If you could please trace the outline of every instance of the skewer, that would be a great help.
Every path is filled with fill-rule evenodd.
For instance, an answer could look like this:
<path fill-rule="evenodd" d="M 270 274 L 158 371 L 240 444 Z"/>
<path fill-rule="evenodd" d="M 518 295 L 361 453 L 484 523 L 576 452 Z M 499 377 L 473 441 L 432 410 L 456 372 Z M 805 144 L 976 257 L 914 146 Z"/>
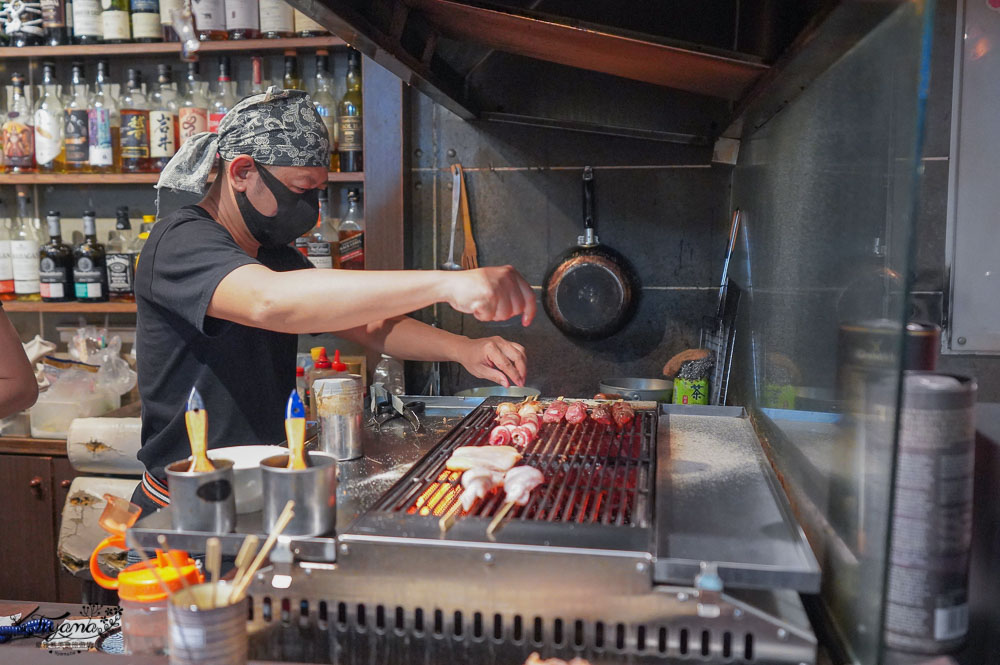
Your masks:
<path fill-rule="evenodd" d="M 232 583 L 227 599 L 227 604 L 232 602 L 232 592 L 236 585 L 240 582 L 253 558 L 257 550 L 259 539 L 256 535 L 251 534 L 246 536 L 243 542 L 235 560 L 236 568 L 236 573 L 233 578 Z"/>
<path fill-rule="evenodd" d="M 211 586 L 211 608 L 217 608 L 217 585 L 220 576 L 221 560 L 221 543 L 218 537 L 212 537 L 207 539 L 206 544 L 206 568 L 209 573 L 209 582 Z"/>
<path fill-rule="evenodd" d="M 516 504 L 512 501 L 508 501 L 503 505 L 497 514 L 487 527 L 486 533 L 488 536 L 492 536 L 499 526 L 501 522 Z"/>
<path fill-rule="evenodd" d="M 294 500 L 289 500 L 286 504 L 271 532 L 251 565 L 230 596 L 230 603 L 240 602 L 245 595 L 247 587 L 282 532 L 294 516 Z"/>
<path fill-rule="evenodd" d="M 440 518 L 439 523 L 440 530 L 442 535 L 446 534 L 449 529 L 454 525 L 458 514 L 462 509 L 461 501 L 456 499 L 455 504 Z"/>

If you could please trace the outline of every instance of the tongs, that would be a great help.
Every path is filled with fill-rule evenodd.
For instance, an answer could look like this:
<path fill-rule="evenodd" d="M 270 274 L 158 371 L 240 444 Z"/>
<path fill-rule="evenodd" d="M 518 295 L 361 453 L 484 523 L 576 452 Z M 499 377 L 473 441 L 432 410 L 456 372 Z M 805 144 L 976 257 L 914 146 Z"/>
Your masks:
<path fill-rule="evenodd" d="M 414 401 L 404 402 L 396 395 L 389 392 L 381 382 L 375 382 L 370 388 L 370 395 L 371 399 L 370 406 L 372 414 L 368 424 L 377 432 L 381 432 L 381 427 L 387 422 L 396 418 L 401 417 L 409 422 L 414 433 L 421 431 L 422 426 L 418 415 L 425 411 L 425 403 L 421 401 Z"/>

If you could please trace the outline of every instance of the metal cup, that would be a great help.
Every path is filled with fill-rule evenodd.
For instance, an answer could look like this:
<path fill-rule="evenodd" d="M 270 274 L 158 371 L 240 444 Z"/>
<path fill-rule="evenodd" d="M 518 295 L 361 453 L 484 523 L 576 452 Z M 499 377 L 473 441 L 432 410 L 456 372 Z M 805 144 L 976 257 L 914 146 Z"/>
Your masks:
<path fill-rule="evenodd" d="M 220 533 L 228 533 L 234 530 L 236 519 L 233 467 L 233 461 L 222 459 L 211 460 L 216 470 L 209 472 L 188 472 L 191 463 L 189 458 L 172 463 L 166 467 L 170 494 L 172 523 L 175 530 Z"/>
<path fill-rule="evenodd" d="M 332 533 L 336 523 L 337 460 L 329 454 L 318 452 L 309 452 L 309 468 L 294 470 L 287 468 L 288 455 L 278 455 L 264 459 L 261 464 L 264 491 L 263 526 L 265 531 L 271 532 L 288 500 L 295 500 L 294 516 L 285 529 L 282 535 L 299 536 L 314 536 Z"/>
<path fill-rule="evenodd" d="M 169 599 L 168 608 L 169 661 L 171 665 L 246 665 L 248 656 L 248 638 L 247 633 L 248 601 L 246 596 L 234 604 L 222 604 L 220 599 L 229 597 L 230 587 L 229 583 L 220 582 L 213 584 L 201 584 L 177 591 Z M 220 605 L 212 609 L 213 587 L 215 601 Z"/>
<path fill-rule="evenodd" d="M 316 412 L 320 427 L 319 444 L 322 451 L 331 454 L 338 460 L 344 461 L 362 457 L 362 418 L 364 406 L 364 395 L 361 377 L 356 375 L 349 375 L 318 380 L 313 385 L 313 398 L 316 403 Z"/>

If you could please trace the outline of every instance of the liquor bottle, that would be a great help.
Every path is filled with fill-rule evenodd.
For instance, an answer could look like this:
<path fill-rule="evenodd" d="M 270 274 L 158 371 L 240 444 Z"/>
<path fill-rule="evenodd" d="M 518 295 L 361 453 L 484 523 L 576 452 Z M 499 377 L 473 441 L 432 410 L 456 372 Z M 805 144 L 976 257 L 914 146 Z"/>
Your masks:
<path fill-rule="evenodd" d="M 171 68 L 169 64 L 158 64 L 158 88 L 152 95 L 150 107 L 150 169 L 154 172 L 162 171 L 175 153 L 179 142 L 177 89 L 172 79 Z"/>
<path fill-rule="evenodd" d="M 41 0 L 42 23 L 44 30 L 44 43 L 49 46 L 56 46 L 69 44 L 69 35 L 67 25 L 67 8 L 64 0 Z"/>
<path fill-rule="evenodd" d="M 108 292 L 111 302 L 134 302 L 135 298 L 134 289 L 134 267 L 136 255 L 132 248 L 134 240 L 131 236 L 131 226 L 129 218 L 129 210 L 127 206 L 119 206 L 116 212 L 116 225 L 114 230 L 109 233 L 106 258 Z"/>
<path fill-rule="evenodd" d="M 276 39 L 292 37 L 294 33 L 294 21 L 292 8 L 283 0 L 259 0 L 260 14 L 260 29 L 263 36 L 269 39 Z"/>
<path fill-rule="evenodd" d="M 39 45 L 43 43 L 44 32 L 43 21 L 39 20 L 37 25 L 32 22 L 40 18 L 36 10 L 29 10 L 29 2 L 17 2 L 13 0 L 4 0 L 2 4 L 6 14 L 3 31 L 8 36 L 11 46 L 19 47 Z"/>
<path fill-rule="evenodd" d="M 305 89 L 298 73 L 298 64 L 295 51 L 287 50 L 284 53 L 284 75 L 282 83 L 284 89 L 304 90 Z"/>
<path fill-rule="evenodd" d="M 230 40 L 257 39 L 260 35 L 260 20 L 258 0 L 224 0 L 226 29 Z"/>
<path fill-rule="evenodd" d="M 48 173 L 63 172 L 65 163 L 63 135 L 63 106 L 57 91 L 57 86 L 54 75 L 55 64 L 47 61 L 43 66 L 42 95 L 36 104 L 34 112 L 34 127 L 35 159 L 38 171 Z"/>
<path fill-rule="evenodd" d="M 327 193 L 325 188 L 319 194 L 320 207 L 316 225 L 309 234 L 307 242 L 307 257 L 315 268 L 334 268 L 334 259 L 332 249 L 332 244 L 327 238 L 324 226 L 325 218 L 325 209 L 327 205 Z"/>
<path fill-rule="evenodd" d="M 167 42 L 176 42 L 180 41 L 179 37 L 176 31 L 173 27 L 173 10 L 182 11 L 183 7 L 182 0 L 159 0 L 159 9 L 162 41 Z"/>
<path fill-rule="evenodd" d="M 340 268 L 345 269 L 364 269 L 365 265 L 364 238 L 364 222 L 360 210 L 360 193 L 358 189 L 352 187 L 348 193 L 348 211 L 340 222 L 338 234 L 339 240 Z"/>
<path fill-rule="evenodd" d="M 230 76 L 230 63 L 229 58 L 224 56 L 220 58 L 219 66 L 218 87 L 210 106 L 208 120 L 208 131 L 216 132 L 221 121 L 228 112 L 238 101 L 235 94 Z"/>
<path fill-rule="evenodd" d="M 226 14 L 223 0 L 191 0 L 191 10 L 194 16 L 195 28 L 200 41 L 214 41 L 229 39 L 226 30 Z"/>
<path fill-rule="evenodd" d="M 29 173 L 35 171 L 34 152 L 34 131 L 32 112 L 24 93 L 24 77 L 17 72 L 11 76 L 12 92 L 2 128 L 2 142 L 6 171 L 10 173 Z"/>
<path fill-rule="evenodd" d="M 327 130 L 330 149 L 330 170 L 335 171 L 339 169 L 339 155 L 337 151 L 337 138 L 338 132 L 336 115 L 337 103 L 332 92 L 331 80 L 327 71 L 328 53 L 324 50 L 318 50 L 316 57 L 315 91 L 312 96 L 313 102 L 317 112 L 320 116 Z"/>
<path fill-rule="evenodd" d="M 72 249 L 62 241 L 60 213 L 56 211 L 49 211 L 46 218 L 50 240 L 40 248 L 39 265 L 40 287 L 41 300 L 47 302 L 66 302 L 74 299 L 73 284 L 73 254 Z"/>
<path fill-rule="evenodd" d="M 72 11 L 73 43 L 78 44 L 96 44 L 101 42 L 103 34 L 100 0 L 73 0 Z"/>
<path fill-rule="evenodd" d="M 65 171 L 70 172 L 86 172 L 90 171 L 89 158 L 89 111 L 90 101 L 83 71 L 83 63 L 73 62 L 71 70 L 70 95 L 65 106 L 63 120 L 65 147 Z"/>
<path fill-rule="evenodd" d="M 363 135 L 360 54 L 352 49 L 349 53 L 349 63 L 347 77 L 347 89 L 338 107 L 338 149 L 340 160 L 340 170 L 346 172 L 363 172 Z"/>
<path fill-rule="evenodd" d="M 132 241 L 129 246 L 130 253 L 134 256 L 133 269 L 137 266 L 140 254 L 149 236 L 151 230 L 156 219 L 154 215 L 143 215 L 143 220 L 141 225 L 139 234 Z"/>
<path fill-rule="evenodd" d="M 104 245 L 98 242 L 96 232 L 96 212 L 87 210 L 83 213 L 84 235 L 84 241 L 73 249 L 73 277 L 75 296 L 80 302 L 108 302 L 108 278 L 106 270 L 106 254 Z"/>
<path fill-rule="evenodd" d="M 266 87 L 263 82 L 263 59 L 259 56 L 255 56 L 251 58 L 252 69 L 252 73 L 249 94 L 260 94 L 266 92 Z"/>
<path fill-rule="evenodd" d="M 308 16 L 295 8 L 293 12 L 293 23 L 296 36 L 301 37 L 313 37 L 328 34 L 328 30 Z"/>
<path fill-rule="evenodd" d="M 124 94 L 121 99 L 120 115 L 121 119 L 121 172 L 126 173 L 148 172 L 149 168 L 150 145 L 149 128 L 150 113 L 147 101 L 141 86 L 141 75 L 138 70 L 130 68 Z"/>
<path fill-rule="evenodd" d="M 178 145 L 181 145 L 195 135 L 202 132 L 208 131 L 208 110 L 209 102 L 203 91 L 203 83 L 198 75 L 198 62 L 190 62 L 186 64 L 188 68 L 187 87 L 187 93 L 179 105 L 178 111 L 179 121 L 179 132 Z"/>
<path fill-rule="evenodd" d="M 101 0 L 101 17 L 103 41 L 107 43 L 124 43 L 131 42 L 130 16 L 128 0 Z"/>
<path fill-rule="evenodd" d="M 146 43 L 159 42 L 163 40 L 161 25 L 160 6 L 159 0 L 130 0 L 132 36 L 135 42 Z"/>
<path fill-rule="evenodd" d="M 114 171 L 119 161 L 121 119 L 116 102 L 111 93 L 111 86 L 108 80 L 108 62 L 103 60 L 98 62 L 94 93 L 91 97 L 88 110 L 88 132 L 89 164 L 92 172 L 101 173 L 109 173 Z"/>
<path fill-rule="evenodd" d="M 3 202 L 0 200 L 0 301 L 7 301 L 15 299 L 14 279 L 11 252 L 11 243 L 12 237 L 11 220 L 3 212 Z"/>
<path fill-rule="evenodd" d="M 20 184 L 17 188 L 17 212 L 13 222 L 11 245 L 11 259 L 14 277 L 16 299 L 20 301 L 40 301 L 39 255 L 40 233 L 31 210 L 26 186 Z"/>

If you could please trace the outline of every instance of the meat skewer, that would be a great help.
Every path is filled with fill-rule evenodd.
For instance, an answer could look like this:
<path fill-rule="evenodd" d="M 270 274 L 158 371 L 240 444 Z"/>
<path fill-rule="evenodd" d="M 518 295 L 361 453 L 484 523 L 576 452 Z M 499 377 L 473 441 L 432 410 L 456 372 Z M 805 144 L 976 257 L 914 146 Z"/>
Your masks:
<path fill-rule="evenodd" d="M 542 421 L 545 423 L 558 423 L 563 420 L 567 411 L 569 404 L 560 397 L 545 410 L 542 416 Z"/>
<path fill-rule="evenodd" d="M 531 493 L 534 489 L 545 481 L 544 474 L 534 467 L 525 465 L 512 468 L 505 473 L 503 480 L 504 488 L 506 495 L 506 500 L 504 504 L 487 528 L 487 535 L 492 535 L 514 505 L 526 505 L 530 498 Z"/>
<path fill-rule="evenodd" d="M 504 476 L 502 472 L 484 467 L 474 467 L 465 471 L 462 476 L 460 482 L 464 489 L 457 502 L 439 519 L 439 526 L 442 534 L 447 532 L 453 524 L 456 516 L 460 510 L 468 511 L 481 499 L 494 489 L 502 485 Z"/>
<path fill-rule="evenodd" d="M 587 416 L 586 404 L 581 401 L 571 403 L 565 413 L 565 418 L 568 423 L 573 424 L 579 424 L 586 420 Z"/>
<path fill-rule="evenodd" d="M 544 410 L 543 406 L 536 400 L 532 400 L 524 403 L 518 408 L 517 414 L 523 418 L 528 415 L 540 415 Z"/>
<path fill-rule="evenodd" d="M 512 402 L 503 402 L 497 406 L 496 410 L 496 414 L 498 419 L 503 416 L 511 414 L 517 414 L 518 410 L 518 405 Z"/>
<path fill-rule="evenodd" d="M 607 404 L 598 404 L 592 409 L 591 414 L 592 419 L 601 424 L 606 425 L 610 425 L 614 424 L 613 415 L 613 408 Z"/>
<path fill-rule="evenodd" d="M 631 406 L 623 401 L 615 402 L 611 407 L 611 414 L 617 426 L 621 429 L 635 418 L 635 413 Z"/>
<path fill-rule="evenodd" d="M 498 425 L 492 429 L 489 438 L 489 444 L 495 446 L 506 446 L 510 444 L 512 439 L 512 426 L 502 425 Z"/>
<path fill-rule="evenodd" d="M 505 472 L 516 464 L 522 457 L 518 450 L 510 446 L 499 445 L 495 446 L 465 446 L 457 448 L 453 451 L 446 463 L 446 469 L 453 471 L 463 471 L 477 467 L 484 467 L 498 471 Z"/>

